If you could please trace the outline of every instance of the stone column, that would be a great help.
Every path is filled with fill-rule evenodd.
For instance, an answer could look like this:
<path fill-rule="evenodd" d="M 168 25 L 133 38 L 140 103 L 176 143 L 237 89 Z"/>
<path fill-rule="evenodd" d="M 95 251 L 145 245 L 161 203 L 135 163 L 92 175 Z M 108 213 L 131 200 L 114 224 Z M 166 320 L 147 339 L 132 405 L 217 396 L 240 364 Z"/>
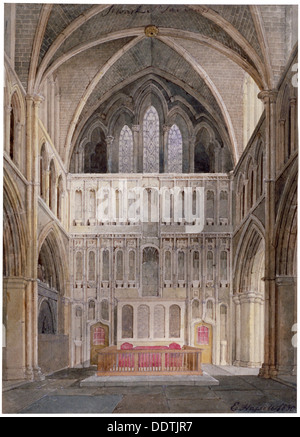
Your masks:
<path fill-rule="evenodd" d="M 294 346 L 292 341 L 293 335 L 294 337 L 293 327 L 296 322 L 295 315 L 293 310 L 295 302 L 296 286 L 294 277 L 288 276 L 281 276 L 276 278 L 277 306 L 276 333 L 277 333 L 276 337 L 277 341 L 276 346 L 276 369 L 279 374 L 286 374 L 291 375 L 294 369 L 294 360 L 297 350 Z"/>
<path fill-rule="evenodd" d="M 27 258 L 26 273 L 28 278 L 32 278 L 32 274 L 34 270 L 33 265 L 33 246 L 34 242 L 32 234 L 32 211 L 33 201 L 32 178 L 34 162 L 34 159 L 28 159 L 33 156 L 32 131 L 33 96 L 28 95 L 26 98 L 26 178 L 29 182 L 26 191 L 26 211 L 28 235 L 29 244 L 26 250 L 26 260 Z M 32 337 L 33 333 L 32 324 L 33 317 L 32 310 L 32 282 L 28 281 L 26 285 L 25 298 L 25 306 L 26 310 L 25 315 L 25 351 L 26 357 L 25 361 L 26 371 L 26 379 L 33 379 L 33 350 Z"/>
<path fill-rule="evenodd" d="M 4 149 L 7 153 L 9 156 L 10 150 L 10 120 L 12 108 L 12 106 L 6 105 L 4 109 L 5 109 L 5 130 L 4 145 Z"/>
<path fill-rule="evenodd" d="M 61 97 L 60 93 L 56 93 L 55 98 L 55 139 L 54 137 L 53 142 L 55 145 L 57 150 L 60 150 L 60 101 Z"/>
<path fill-rule="evenodd" d="M 189 171 L 190 173 L 194 173 L 195 169 L 194 170 L 195 164 L 194 159 L 195 153 L 196 137 L 195 135 L 191 135 L 189 139 Z"/>
<path fill-rule="evenodd" d="M 277 170 L 278 170 L 283 167 L 283 165 L 285 161 L 285 120 L 281 119 L 282 120 L 279 120 L 278 134 L 279 136 L 278 140 L 279 140 L 277 152 Z"/>
<path fill-rule="evenodd" d="M 27 288 L 30 284 L 23 278 L 11 277 L 9 278 L 3 278 L 3 292 L 7 295 L 6 304 L 6 312 L 8 316 L 6 320 L 6 342 L 5 346 L 6 356 L 6 363 L 3 368 L 3 378 L 6 380 L 13 380 L 32 379 L 31 352 L 31 348 L 27 349 L 28 343 L 27 306 L 26 308 L 27 292 Z"/>
<path fill-rule="evenodd" d="M 275 321 L 276 317 L 275 262 L 275 248 L 273 244 L 274 239 L 275 219 L 275 189 L 276 167 L 276 108 L 277 90 L 267 90 L 259 93 L 258 96 L 264 103 L 266 119 L 265 158 L 265 239 L 265 332 L 265 351 L 264 362 L 259 375 L 268 378 L 275 376 L 277 372 L 275 367 L 276 357 L 276 340 Z"/>
<path fill-rule="evenodd" d="M 163 157 L 163 162 L 161 168 L 162 166 L 162 172 L 167 173 L 169 172 L 169 167 L 168 144 L 168 140 L 169 134 L 171 127 L 171 125 L 163 125 L 163 149 L 162 153 Z"/>
<path fill-rule="evenodd" d="M 32 270 L 31 274 L 32 282 L 32 334 L 33 356 L 33 369 L 34 379 L 44 379 L 44 377 L 41 373 L 41 370 L 38 365 L 38 288 L 37 279 L 38 253 L 38 209 L 39 187 L 39 143 L 38 132 L 39 106 L 43 99 L 39 96 L 35 96 L 33 102 L 32 136 L 32 141 L 33 145 L 32 150 L 32 159 L 33 163 L 32 174 L 32 187 L 33 191 L 32 200 L 32 238 L 31 242 L 32 246 Z"/>
<path fill-rule="evenodd" d="M 221 158 L 221 147 L 218 141 L 216 139 L 214 142 L 214 153 L 215 169 L 214 169 L 216 173 L 219 173 L 220 171 L 221 163 L 222 165 Z"/>
<path fill-rule="evenodd" d="M 132 125 L 133 137 L 133 171 L 134 173 L 138 173 L 139 171 L 140 160 L 139 159 L 139 139 L 140 125 Z"/>
<path fill-rule="evenodd" d="M 50 107 L 50 114 L 48 114 L 48 118 L 50 115 L 50 126 L 49 133 L 52 140 L 52 143 L 55 144 L 55 83 L 53 77 L 51 77 L 50 82 L 50 94 L 48 98 L 51 100 L 49 101 Z"/>
<path fill-rule="evenodd" d="M 239 366 L 240 366 L 240 360 L 241 354 L 240 356 L 241 348 L 241 329 L 240 327 L 241 315 L 240 296 L 236 293 L 233 297 L 233 301 L 235 305 L 235 358 L 234 365 Z"/>
<path fill-rule="evenodd" d="M 108 173 L 112 173 L 113 162 L 112 157 L 112 150 L 114 139 L 114 137 L 112 136 L 108 136 L 106 137 L 107 151 L 107 169 Z"/>
<path fill-rule="evenodd" d="M 290 127 L 289 125 L 290 131 L 290 139 L 291 143 L 290 148 L 292 154 L 295 150 L 297 146 L 296 135 L 297 135 L 296 122 L 296 104 L 297 100 L 295 97 L 291 97 L 293 98 L 290 98 Z"/>

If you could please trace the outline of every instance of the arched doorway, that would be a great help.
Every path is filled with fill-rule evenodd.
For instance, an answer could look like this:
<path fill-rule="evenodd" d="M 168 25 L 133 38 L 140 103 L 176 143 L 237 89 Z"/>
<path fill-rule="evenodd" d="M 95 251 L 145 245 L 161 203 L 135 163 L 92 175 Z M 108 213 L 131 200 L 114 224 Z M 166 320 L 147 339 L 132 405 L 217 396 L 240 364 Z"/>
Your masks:
<path fill-rule="evenodd" d="M 69 366 L 69 344 L 68 335 L 65 335 L 65 309 L 63 299 L 65 292 L 65 279 L 64 264 L 60 250 L 60 242 L 56 241 L 58 237 L 52 229 L 44 240 L 39 252 L 38 261 L 38 360 L 39 366 L 44 374 L 46 374 L 63 368 Z"/>
<path fill-rule="evenodd" d="M 199 323 L 195 324 L 194 331 L 194 346 L 199 348 L 202 349 L 202 363 L 212 363 L 212 325 L 202 322 L 203 323 Z"/>
<path fill-rule="evenodd" d="M 91 325 L 90 330 L 90 364 L 93 365 L 97 365 L 98 359 L 98 352 L 109 345 L 109 330 L 108 326 L 100 322 Z"/>
<path fill-rule="evenodd" d="M 264 311 L 265 313 L 264 277 L 265 261 L 264 240 L 262 235 L 256 224 L 252 222 L 247 228 L 241 238 L 242 244 L 236 255 L 236 259 L 243 260 L 236 264 L 235 291 L 233 298 L 235 313 L 235 339 L 233 352 L 235 365 L 247 367 L 261 367 L 264 360 L 264 338 L 265 330 L 264 326 L 265 320 Z"/>

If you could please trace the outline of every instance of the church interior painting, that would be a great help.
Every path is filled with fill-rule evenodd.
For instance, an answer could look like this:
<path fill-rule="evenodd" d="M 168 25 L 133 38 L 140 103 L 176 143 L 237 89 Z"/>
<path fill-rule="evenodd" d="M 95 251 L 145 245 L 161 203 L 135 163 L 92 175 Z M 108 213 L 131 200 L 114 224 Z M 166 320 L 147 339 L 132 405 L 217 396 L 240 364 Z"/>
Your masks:
<path fill-rule="evenodd" d="M 4 9 L 3 182 L 2 376 L 5 383 L 39 381 L 63 369 L 92 369 L 102 350 L 151 349 L 201 352 L 201 364 L 239 369 L 257 369 L 257 378 L 269 380 L 297 376 L 297 349 L 294 342 L 297 320 L 297 180 L 298 176 L 297 83 L 297 5 L 166 5 L 35 3 L 5 3 Z"/>

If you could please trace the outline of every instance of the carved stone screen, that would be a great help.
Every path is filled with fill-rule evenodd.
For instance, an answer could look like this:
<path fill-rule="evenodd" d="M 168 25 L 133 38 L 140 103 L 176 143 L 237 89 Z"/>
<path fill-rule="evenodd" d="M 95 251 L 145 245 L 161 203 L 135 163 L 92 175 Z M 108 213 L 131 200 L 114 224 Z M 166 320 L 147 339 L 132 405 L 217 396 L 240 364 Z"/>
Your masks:
<path fill-rule="evenodd" d="M 81 281 L 83 277 L 83 259 L 81 251 L 76 254 L 76 279 L 77 281 Z"/>
<path fill-rule="evenodd" d="M 192 317 L 193 319 L 197 319 L 201 317 L 201 312 L 200 303 L 198 299 L 195 299 L 192 304 Z"/>
<path fill-rule="evenodd" d="M 103 299 L 101 302 L 101 316 L 103 320 L 109 320 L 109 303 L 107 299 Z"/>
<path fill-rule="evenodd" d="M 166 251 L 165 254 L 165 264 L 164 268 L 165 272 L 165 280 L 167 281 L 171 281 L 172 277 L 171 259 L 171 253 L 170 251 Z"/>
<path fill-rule="evenodd" d="M 198 251 L 194 251 L 193 254 L 193 280 L 199 280 L 199 253 Z"/>
<path fill-rule="evenodd" d="M 104 250 L 102 256 L 102 280 L 104 281 L 108 281 L 109 279 L 109 252 L 108 250 Z"/>
<path fill-rule="evenodd" d="M 157 296 L 159 293 L 159 259 L 158 250 L 153 247 L 147 247 L 143 250 L 142 271 L 142 296 Z"/>
<path fill-rule="evenodd" d="M 169 132 L 168 139 L 168 172 L 173 173 L 182 173 L 182 136 L 180 130 L 177 125 L 174 124 L 171 128 Z"/>
<path fill-rule="evenodd" d="M 227 279 L 227 253 L 226 251 L 222 251 L 220 257 L 220 279 L 226 281 Z"/>
<path fill-rule="evenodd" d="M 89 267 L 88 273 L 88 277 L 89 281 L 95 281 L 95 252 L 91 251 L 89 254 L 89 259 L 88 257 L 89 264 L 88 269 Z"/>
<path fill-rule="evenodd" d="M 128 277 L 129 281 L 134 281 L 135 279 L 135 253 L 132 249 L 129 253 L 129 270 Z"/>
<path fill-rule="evenodd" d="M 165 336 L 165 310 L 164 306 L 160 305 L 156 305 L 154 309 L 154 337 L 157 338 L 164 338 Z"/>
<path fill-rule="evenodd" d="M 149 316 L 149 307 L 146 305 L 141 305 L 138 307 L 137 318 L 137 324 L 138 322 L 137 330 L 137 334 L 138 338 L 148 338 L 149 336 L 149 321 L 150 323 Z"/>
<path fill-rule="evenodd" d="M 122 338 L 133 338 L 133 307 L 129 305 L 125 305 L 122 309 Z"/>
<path fill-rule="evenodd" d="M 180 338 L 181 311 L 179 306 L 177 305 L 172 305 L 169 310 L 169 337 L 172 338 Z"/>
<path fill-rule="evenodd" d="M 116 262 L 116 280 L 118 281 L 122 281 L 123 279 L 123 253 L 120 249 L 117 253 Z"/>
<path fill-rule="evenodd" d="M 126 125 L 122 129 L 120 133 L 119 144 L 119 172 L 124 173 L 131 173 L 133 170 L 133 137 L 131 129 Z"/>
<path fill-rule="evenodd" d="M 184 252 L 180 251 L 178 253 L 178 280 L 182 280 L 181 281 L 185 280 L 185 256 Z"/>
<path fill-rule="evenodd" d="M 80 220 L 82 217 L 82 192 L 79 190 L 75 192 L 75 219 L 76 219 Z"/>
<path fill-rule="evenodd" d="M 143 124 L 143 173 L 159 173 L 159 119 L 158 114 L 155 108 L 152 105 L 146 112 L 144 117 Z"/>
<path fill-rule="evenodd" d="M 88 319 L 90 320 L 94 320 L 95 318 L 95 303 L 92 299 L 89 303 L 88 308 Z"/>

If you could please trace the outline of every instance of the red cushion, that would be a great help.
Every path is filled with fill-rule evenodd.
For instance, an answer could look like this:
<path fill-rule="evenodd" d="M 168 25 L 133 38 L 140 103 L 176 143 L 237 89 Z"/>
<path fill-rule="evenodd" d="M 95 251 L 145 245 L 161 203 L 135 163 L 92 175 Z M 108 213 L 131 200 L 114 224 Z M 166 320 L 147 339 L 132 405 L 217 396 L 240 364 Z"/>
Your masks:
<path fill-rule="evenodd" d="M 121 345 L 121 350 L 129 350 L 133 349 L 133 345 L 129 343 L 126 343 L 126 342 Z"/>
<path fill-rule="evenodd" d="M 163 350 L 168 349 L 168 346 L 137 346 L 133 349 L 138 350 Z"/>
<path fill-rule="evenodd" d="M 174 349 L 178 350 L 182 348 L 181 347 L 179 344 L 175 343 L 171 343 L 169 346 L 169 349 L 175 350 Z"/>

